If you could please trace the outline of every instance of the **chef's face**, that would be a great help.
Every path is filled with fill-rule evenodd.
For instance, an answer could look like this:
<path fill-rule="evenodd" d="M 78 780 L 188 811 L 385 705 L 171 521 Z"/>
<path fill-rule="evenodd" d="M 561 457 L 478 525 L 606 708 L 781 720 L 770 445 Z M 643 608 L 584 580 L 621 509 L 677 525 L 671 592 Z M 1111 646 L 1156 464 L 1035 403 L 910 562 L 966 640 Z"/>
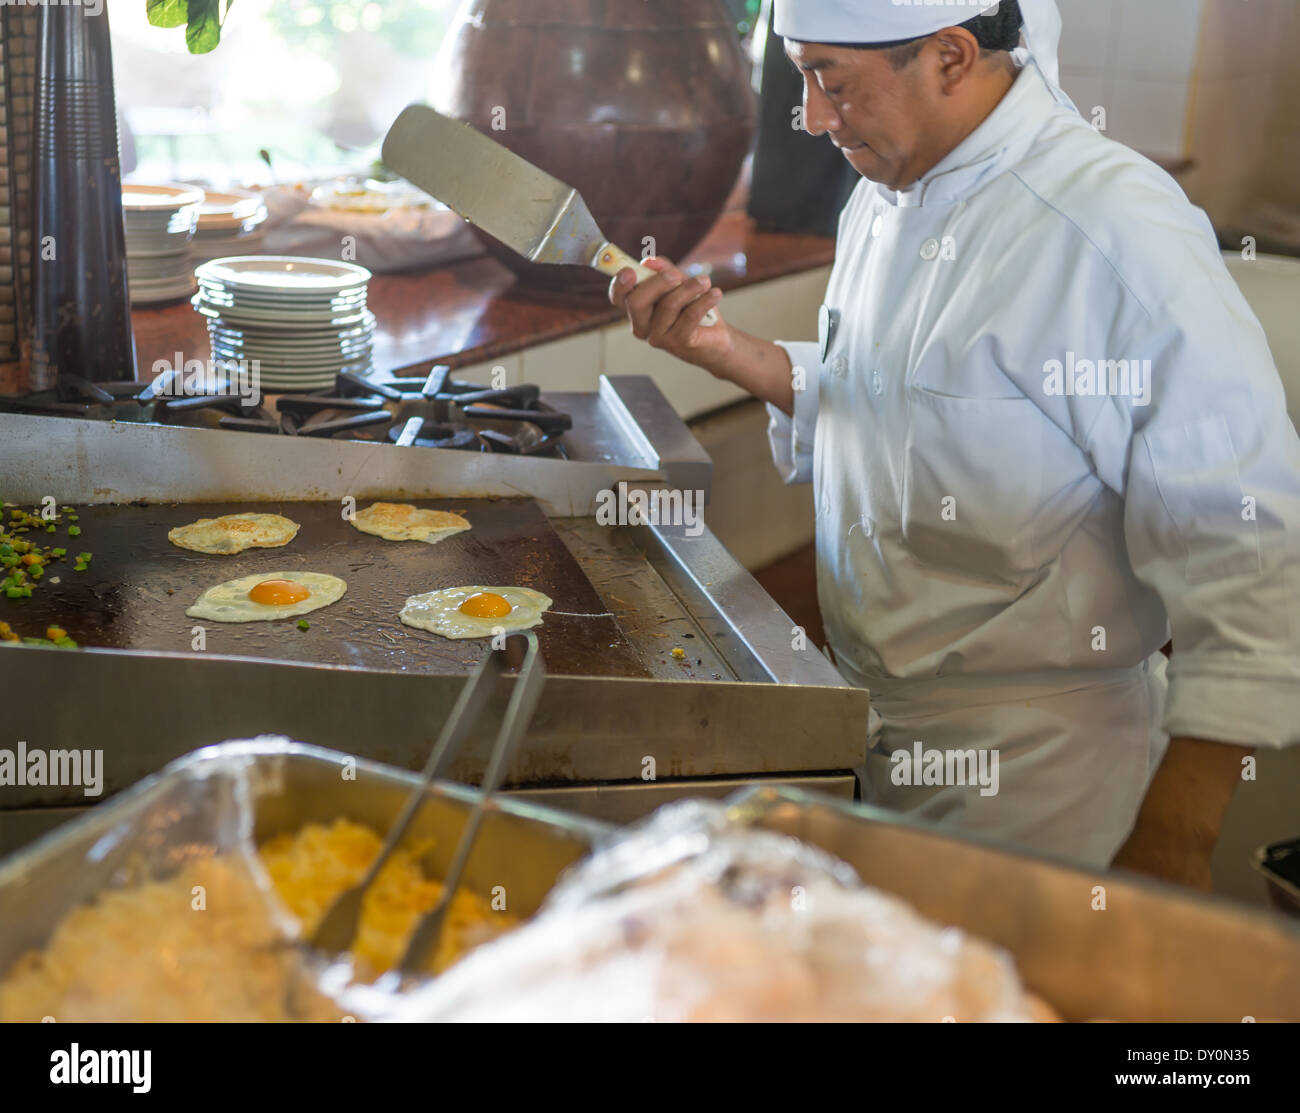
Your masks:
<path fill-rule="evenodd" d="M 920 54 L 899 67 L 891 50 L 857 48 L 786 40 L 785 50 L 804 78 L 804 122 L 811 135 L 827 134 L 859 173 L 894 190 L 913 184 L 948 152 L 942 148 L 949 133 L 954 100 L 973 76 L 980 54 L 977 42 L 964 30 L 952 29 L 927 39 Z"/>

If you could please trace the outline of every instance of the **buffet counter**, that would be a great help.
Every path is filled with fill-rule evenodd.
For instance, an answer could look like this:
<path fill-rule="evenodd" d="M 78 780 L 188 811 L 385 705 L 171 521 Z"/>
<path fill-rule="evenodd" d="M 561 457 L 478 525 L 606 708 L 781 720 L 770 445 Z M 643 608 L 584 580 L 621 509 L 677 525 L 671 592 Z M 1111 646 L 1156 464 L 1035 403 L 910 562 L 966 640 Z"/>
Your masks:
<path fill-rule="evenodd" d="M 545 389 L 591 388 L 597 371 L 640 372 L 642 367 L 597 367 L 601 355 L 590 352 L 591 382 L 547 381 L 519 363 L 519 354 L 583 336 L 592 343 L 601 330 L 620 324 L 622 314 L 600 298 L 559 298 L 543 301 L 516 288 L 514 276 L 503 265 L 484 255 L 424 272 L 373 276 L 368 302 L 376 318 L 375 364 L 380 376 L 424 374 L 436 362 L 458 370 L 503 364 L 509 381 L 536 381 Z M 741 208 L 726 212 L 700 246 L 684 261 L 687 267 L 710 273 L 715 283 L 730 293 L 811 274 L 817 297 L 809 308 L 808 329 L 815 323 L 816 302 L 826 283 L 820 272 L 834 260 L 834 241 L 830 238 L 760 232 Z M 135 308 L 132 313 L 137 350 L 138 377 L 144 379 L 157 361 L 172 364 L 179 352 L 187 359 L 208 357 L 206 321 L 183 300 L 156 308 Z M 685 418 L 703 411 L 689 399 L 684 404 L 672 398 Z M 685 368 L 695 379 L 708 380 L 704 373 Z M 733 399 L 721 395 L 700 401 L 726 402 Z M 571 350 L 589 355 L 589 347 Z"/>

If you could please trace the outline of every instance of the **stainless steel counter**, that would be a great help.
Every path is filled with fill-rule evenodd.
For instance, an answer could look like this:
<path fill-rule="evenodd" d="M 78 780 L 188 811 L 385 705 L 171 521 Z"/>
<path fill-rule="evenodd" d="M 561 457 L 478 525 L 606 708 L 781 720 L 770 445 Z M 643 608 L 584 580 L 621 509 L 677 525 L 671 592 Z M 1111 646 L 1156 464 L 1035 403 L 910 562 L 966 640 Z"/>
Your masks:
<path fill-rule="evenodd" d="M 791 621 L 706 528 L 694 537 L 684 523 L 601 526 L 594 516 L 601 494 L 623 482 L 637 489 L 709 491 L 709 459 L 648 377 L 603 378 L 598 393 L 557 395 L 553 402 L 576 416 L 563 460 L 161 426 L 0 414 L 0 496 L 32 506 L 50 494 L 61 504 L 131 501 L 266 501 L 386 497 L 532 497 L 542 502 L 560 535 L 649 667 L 651 678 L 551 677 L 532 730 L 507 779 L 513 788 L 559 790 L 618 785 L 618 796 L 641 790 L 647 812 L 678 784 L 688 793 L 694 779 L 828 778 L 823 787 L 843 793 L 865 747 L 868 693 L 848 686 L 814 647 L 797 648 Z M 2 747 L 94 747 L 105 752 L 105 795 L 118 791 L 191 749 L 228 739 L 270 732 L 416 769 L 459 690 L 461 679 L 211 654 L 85 649 L 75 652 L 4 647 L 2 675 L 8 710 Z M 16 811 L 86 805 L 75 787 L 30 785 L 6 788 L 0 806 L 11 810 L 10 830 L 30 830 L 42 820 Z M 449 775 L 474 784 L 481 776 L 494 722 L 487 721 Z M 602 794 L 578 792 L 579 808 Z"/>

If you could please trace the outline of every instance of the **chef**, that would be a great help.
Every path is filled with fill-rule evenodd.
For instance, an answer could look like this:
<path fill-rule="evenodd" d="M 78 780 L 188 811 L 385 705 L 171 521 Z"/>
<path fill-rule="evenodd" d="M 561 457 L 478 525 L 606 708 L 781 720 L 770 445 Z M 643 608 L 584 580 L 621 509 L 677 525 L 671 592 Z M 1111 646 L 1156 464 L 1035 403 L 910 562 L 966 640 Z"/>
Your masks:
<path fill-rule="evenodd" d="M 1300 446 L 1263 332 L 1222 262 L 1210 223 L 1161 169 L 1083 120 L 1059 86 L 1056 53 L 1062 25 L 1053 0 L 905 4 L 897 0 L 776 0 L 775 29 L 804 80 L 803 126 L 833 142 L 862 177 L 844 210 L 817 342 L 765 342 L 726 323 L 702 325 L 721 293 L 658 258 L 641 286 L 625 270 L 610 287 L 637 335 L 768 402 L 773 453 L 788 482 L 814 483 L 819 602 L 838 669 L 873 695 L 864 774 L 866 799 L 948 827 L 1101 866 L 1113 863 L 1209 888 L 1209 857 L 1234 788 L 1251 769 L 1253 749 L 1300 742 Z"/>

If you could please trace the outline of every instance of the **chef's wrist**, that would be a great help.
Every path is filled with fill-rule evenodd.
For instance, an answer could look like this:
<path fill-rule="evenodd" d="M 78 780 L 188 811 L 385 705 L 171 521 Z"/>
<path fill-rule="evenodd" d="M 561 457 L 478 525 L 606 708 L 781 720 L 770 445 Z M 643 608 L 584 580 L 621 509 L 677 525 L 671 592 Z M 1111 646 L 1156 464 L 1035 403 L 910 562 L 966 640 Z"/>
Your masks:
<path fill-rule="evenodd" d="M 791 388 L 791 364 L 786 350 L 774 343 L 760 339 L 728 325 L 731 333 L 731 342 L 727 351 L 710 359 L 706 369 L 717 378 L 740 387 L 763 401 L 771 401 L 788 410 Z"/>

